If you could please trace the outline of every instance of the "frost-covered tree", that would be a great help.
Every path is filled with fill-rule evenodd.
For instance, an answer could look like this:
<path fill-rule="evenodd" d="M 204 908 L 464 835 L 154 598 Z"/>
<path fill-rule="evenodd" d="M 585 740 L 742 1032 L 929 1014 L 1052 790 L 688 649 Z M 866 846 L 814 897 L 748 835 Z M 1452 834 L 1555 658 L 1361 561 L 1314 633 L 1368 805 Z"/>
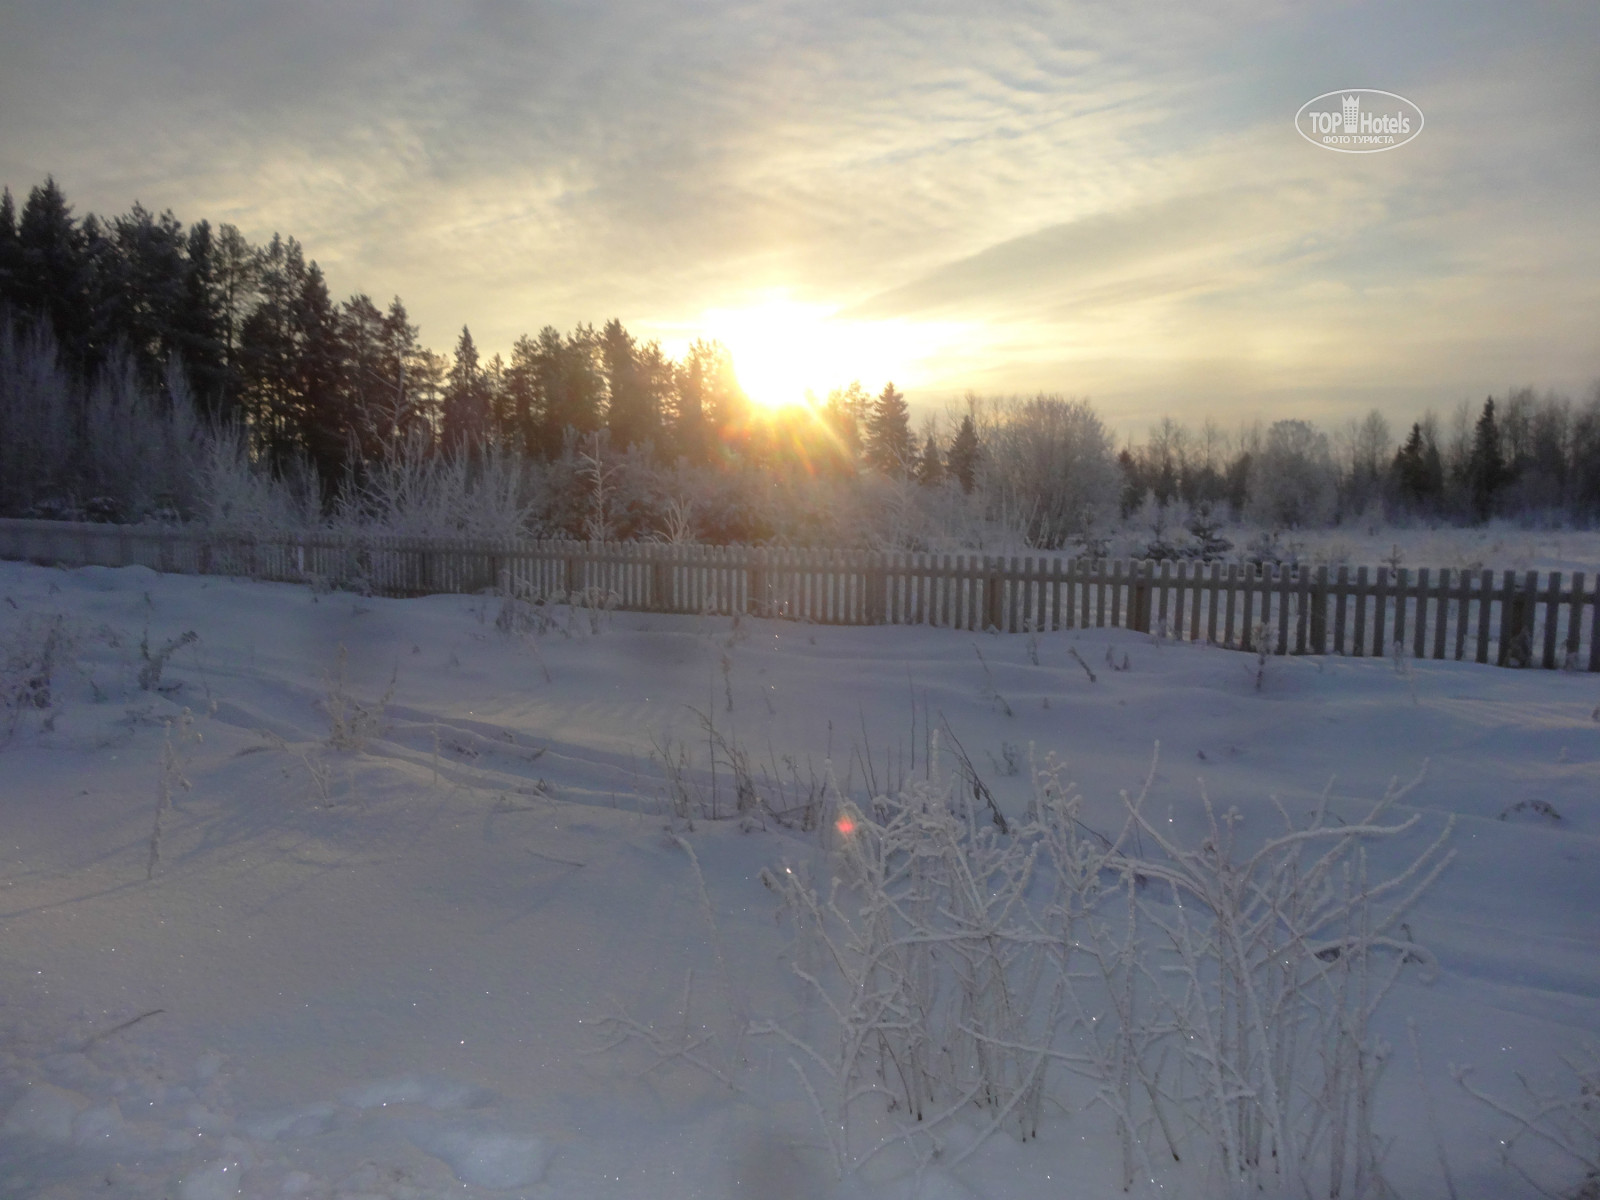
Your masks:
<path fill-rule="evenodd" d="M 1020 531 L 1030 547 L 1059 549 L 1073 538 L 1085 536 L 1115 511 L 1119 494 L 1119 475 L 1109 434 L 1087 401 L 1042 395 L 1026 401 L 1012 400 L 1002 405 L 986 446 L 981 478 L 991 516 Z"/>
<path fill-rule="evenodd" d="M 1305 528 L 1327 523 L 1333 517 L 1336 495 L 1336 474 L 1326 436 L 1304 421 L 1283 419 L 1268 428 L 1259 453 L 1254 456 L 1250 466 L 1248 511 L 1255 520 L 1272 527 Z"/>
<path fill-rule="evenodd" d="M 1375 409 L 1359 420 L 1352 419 L 1347 425 L 1342 438 L 1342 463 L 1341 510 L 1348 515 L 1359 514 L 1380 501 L 1393 452 L 1393 443 L 1389 423 L 1382 413 Z"/>

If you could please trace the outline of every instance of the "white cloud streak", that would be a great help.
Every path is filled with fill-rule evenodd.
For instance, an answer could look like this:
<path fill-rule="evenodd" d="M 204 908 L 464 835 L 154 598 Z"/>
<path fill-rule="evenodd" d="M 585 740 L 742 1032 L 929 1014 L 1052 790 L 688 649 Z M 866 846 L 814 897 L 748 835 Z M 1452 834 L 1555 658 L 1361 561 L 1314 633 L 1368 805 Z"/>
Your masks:
<path fill-rule="evenodd" d="M 970 386 L 1091 393 L 1127 414 L 1196 408 L 1333 411 L 1381 396 L 1401 410 L 1525 381 L 1574 388 L 1600 372 L 1599 274 L 1600 88 L 1590 63 L 1600 24 L 1593 6 L 1401 5 L 1113 5 L 616 0 L 601 3 L 152 0 L 60 0 L 12 14 L 0 53 L 0 180 L 21 191 L 52 171 L 82 211 L 123 212 L 132 202 L 300 238 L 340 290 L 403 295 L 431 343 L 445 345 L 464 321 L 491 350 L 538 326 L 620 316 L 638 332 L 668 331 L 774 291 L 865 319 L 954 322 L 979 333 L 909 364 L 902 379 L 935 395 Z M 1384 87 L 1417 100 L 1430 122 L 1422 139 L 1392 154 L 1353 159 L 1321 152 L 1295 137 L 1290 120 L 1301 101 L 1337 86 Z"/>

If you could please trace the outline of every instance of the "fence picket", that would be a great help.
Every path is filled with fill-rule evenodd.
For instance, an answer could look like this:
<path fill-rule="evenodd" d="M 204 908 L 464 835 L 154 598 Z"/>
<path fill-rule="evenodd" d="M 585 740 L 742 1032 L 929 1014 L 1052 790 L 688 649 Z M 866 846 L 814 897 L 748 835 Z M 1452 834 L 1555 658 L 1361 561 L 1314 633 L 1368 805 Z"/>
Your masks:
<path fill-rule="evenodd" d="M 1544 637 L 1543 641 L 1542 668 L 1546 670 L 1554 670 L 1557 665 L 1556 657 L 1557 637 L 1559 620 L 1561 572 L 1551 572 L 1546 593 Z"/>

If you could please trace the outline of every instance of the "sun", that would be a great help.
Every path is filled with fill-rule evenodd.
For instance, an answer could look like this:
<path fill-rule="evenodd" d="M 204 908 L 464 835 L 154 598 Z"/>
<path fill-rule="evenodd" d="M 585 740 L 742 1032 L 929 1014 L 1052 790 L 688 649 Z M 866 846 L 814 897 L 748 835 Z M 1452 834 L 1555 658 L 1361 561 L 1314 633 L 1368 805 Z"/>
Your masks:
<path fill-rule="evenodd" d="M 806 401 L 808 393 L 817 398 L 856 379 L 874 390 L 887 381 L 911 382 L 919 349 L 898 323 L 856 321 L 840 317 L 826 306 L 798 302 L 783 296 L 774 296 L 743 307 L 705 310 L 699 323 L 704 335 L 716 339 L 729 350 L 740 386 L 756 405 L 771 412 Z"/>

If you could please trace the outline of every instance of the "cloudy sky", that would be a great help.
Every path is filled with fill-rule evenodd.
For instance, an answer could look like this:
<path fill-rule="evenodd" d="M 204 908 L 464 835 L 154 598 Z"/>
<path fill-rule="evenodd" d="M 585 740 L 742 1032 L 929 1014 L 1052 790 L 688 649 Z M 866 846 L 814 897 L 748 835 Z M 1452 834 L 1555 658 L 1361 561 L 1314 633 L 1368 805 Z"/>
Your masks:
<path fill-rule="evenodd" d="M 0 180 L 19 196 L 53 173 L 80 214 L 146 207 L 238 226 L 255 241 L 290 233 L 324 269 L 336 294 L 402 295 L 427 344 L 446 351 L 465 322 L 484 351 L 505 350 L 519 333 L 613 317 L 675 349 L 700 332 L 720 336 L 763 389 L 893 380 L 930 405 L 965 390 L 1086 394 L 1113 426 L 1131 433 L 1156 416 L 1339 420 L 1377 405 L 1398 421 L 1521 384 L 1582 394 L 1600 372 L 1600 4 L 1513 3 L 889 3 L 884 0 L 476 0 L 21 0 L 7 5 L 0 48 Z M 1426 114 L 1421 136 L 1380 155 L 1331 154 L 1296 135 L 1295 112 L 1319 93 L 1359 86 L 1401 94 Z"/>

